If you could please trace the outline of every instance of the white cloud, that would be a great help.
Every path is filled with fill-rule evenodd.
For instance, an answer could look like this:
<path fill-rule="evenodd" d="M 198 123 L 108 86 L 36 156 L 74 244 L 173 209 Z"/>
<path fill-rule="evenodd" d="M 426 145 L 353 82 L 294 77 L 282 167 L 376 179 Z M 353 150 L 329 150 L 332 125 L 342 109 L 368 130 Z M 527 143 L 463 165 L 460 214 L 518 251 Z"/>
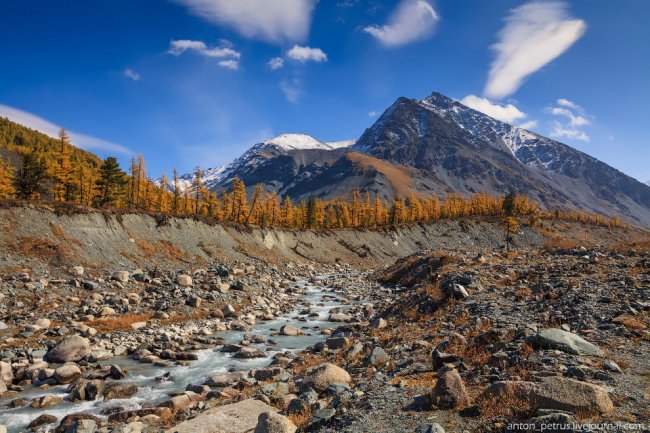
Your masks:
<path fill-rule="evenodd" d="M 373 110 L 373 111 L 368 112 L 368 116 L 371 117 L 377 117 L 379 114 L 379 112 Z"/>
<path fill-rule="evenodd" d="M 22 125 L 38 131 L 53 138 L 58 138 L 58 133 L 62 127 L 31 113 L 12 107 L 0 104 L 0 117 L 5 117 L 13 121 Z M 131 155 L 132 153 L 127 147 L 98 138 L 76 132 L 68 131 L 72 143 L 76 146 L 83 149 L 91 151 L 97 150 L 122 154 Z"/>
<path fill-rule="evenodd" d="M 239 61 L 237 60 L 232 59 L 228 60 L 222 60 L 218 62 L 218 65 L 223 68 L 231 70 L 236 71 L 239 69 Z"/>
<path fill-rule="evenodd" d="M 481 112 L 501 121 L 512 124 L 517 121 L 527 117 L 527 115 L 512 104 L 505 104 L 494 103 L 487 99 L 473 95 L 469 95 L 460 100 L 461 103 L 473 109 Z"/>
<path fill-rule="evenodd" d="M 568 118 L 571 126 L 582 126 L 589 125 L 590 121 L 584 117 L 580 115 L 574 114 L 571 110 L 564 108 L 558 107 L 554 107 L 549 110 L 550 114 L 557 116 L 563 116 Z"/>
<path fill-rule="evenodd" d="M 225 46 L 210 48 L 202 41 L 188 40 L 172 40 L 170 43 L 170 48 L 168 52 L 174 55 L 178 56 L 186 52 L 191 51 L 195 52 L 205 57 L 214 58 L 228 58 L 239 59 L 242 54 L 228 46 Z"/>
<path fill-rule="evenodd" d="M 553 128 L 550 133 L 551 136 L 557 138 L 565 138 L 582 141 L 588 142 L 590 139 L 588 135 L 583 131 L 576 129 L 577 128 L 568 127 L 559 122 L 555 121 L 553 125 Z"/>
<path fill-rule="evenodd" d="M 321 49 L 295 45 L 287 52 L 287 56 L 292 59 L 296 60 L 302 63 L 305 63 L 311 61 L 318 63 L 327 61 L 327 56 Z"/>
<path fill-rule="evenodd" d="M 583 111 L 583 108 L 573 102 L 569 100 L 564 98 L 561 98 L 557 100 L 557 104 L 561 106 L 565 107 L 581 112 Z"/>
<path fill-rule="evenodd" d="M 140 74 L 136 73 L 136 72 L 129 68 L 128 68 L 124 70 L 123 75 L 128 78 L 134 81 L 138 81 L 142 79 L 141 78 Z"/>
<path fill-rule="evenodd" d="M 267 66 L 272 70 L 277 70 L 283 68 L 284 64 L 284 60 L 280 57 L 276 57 L 271 59 L 267 62 Z"/>
<path fill-rule="evenodd" d="M 549 114 L 566 119 L 566 122 L 554 121 L 552 130 L 550 133 L 551 136 L 559 138 L 566 138 L 584 141 L 589 141 L 589 136 L 579 127 L 587 126 L 591 124 L 589 116 L 584 108 L 577 104 L 565 98 L 561 98 L 556 101 L 557 105 L 546 109 Z"/>
<path fill-rule="evenodd" d="M 302 83 L 298 78 L 294 78 L 290 80 L 284 80 L 280 82 L 280 87 L 286 98 L 289 102 L 293 103 L 297 103 L 302 93 Z"/>
<path fill-rule="evenodd" d="M 373 25 L 363 29 L 363 31 L 373 36 L 386 46 L 392 47 L 404 45 L 427 37 L 433 32 L 435 25 L 439 20 L 439 16 L 432 6 L 427 1 L 421 0 L 403 0 L 391 16 L 388 23 L 382 26 Z"/>
<path fill-rule="evenodd" d="M 517 125 L 517 127 L 528 130 L 531 130 L 537 127 L 538 123 L 538 121 L 536 120 L 529 120 L 527 121 Z"/>
<path fill-rule="evenodd" d="M 258 0 L 176 0 L 176 2 L 188 8 L 190 12 L 201 17 L 209 22 L 230 27 L 245 37 L 259 39 L 276 43 L 302 41 L 307 37 L 310 29 L 313 10 L 318 0 L 266 0 L 262 2 Z"/>
<path fill-rule="evenodd" d="M 521 86 L 525 78 L 538 70 L 563 53 L 575 43 L 584 33 L 587 27 L 583 20 L 572 18 L 567 11 L 567 3 L 555 1 L 544 2 L 533 1 L 513 9 L 505 20 L 506 24 L 498 35 L 498 42 L 491 47 L 497 55 L 491 66 L 485 90 L 485 95 L 491 98 L 501 98 L 511 95 Z"/>

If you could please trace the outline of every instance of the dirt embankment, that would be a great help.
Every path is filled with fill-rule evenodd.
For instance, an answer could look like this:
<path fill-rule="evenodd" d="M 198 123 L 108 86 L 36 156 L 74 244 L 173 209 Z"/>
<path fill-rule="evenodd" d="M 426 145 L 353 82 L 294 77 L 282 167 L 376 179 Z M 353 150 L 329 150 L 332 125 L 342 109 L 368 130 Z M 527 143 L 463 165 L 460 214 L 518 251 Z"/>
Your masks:
<path fill-rule="evenodd" d="M 416 251 L 427 249 L 462 250 L 487 250 L 503 247 L 504 234 L 498 220 L 474 220 L 442 221 L 429 225 L 417 225 L 390 230 L 347 230 L 323 231 L 267 229 L 213 225 L 187 218 L 165 218 L 142 214 L 115 214 L 95 212 L 61 215 L 44 208 L 21 206 L 0 210 L 0 249 L 0 271 L 17 270 L 21 268 L 64 267 L 80 264 L 91 269 L 121 269 L 133 267 L 172 269 L 190 269 L 204 266 L 215 261 L 227 262 L 259 259 L 270 263 L 311 261 L 323 263 L 342 262 L 364 267 L 385 265 Z M 557 223 L 545 222 L 543 228 L 522 226 L 514 241 L 519 247 L 536 248 L 550 242 L 565 242 L 583 245 L 604 244 L 639 238 L 643 234 L 634 232 L 634 237 L 628 232 L 563 222 Z"/>

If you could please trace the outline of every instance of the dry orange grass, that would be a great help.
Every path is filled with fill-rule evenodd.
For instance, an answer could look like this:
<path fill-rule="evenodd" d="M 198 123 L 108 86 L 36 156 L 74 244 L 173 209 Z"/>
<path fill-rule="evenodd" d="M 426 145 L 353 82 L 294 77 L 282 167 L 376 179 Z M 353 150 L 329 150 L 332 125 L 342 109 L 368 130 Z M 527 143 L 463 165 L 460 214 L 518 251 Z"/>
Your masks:
<path fill-rule="evenodd" d="M 404 197 L 408 196 L 412 191 L 412 187 L 414 183 L 412 176 L 414 173 L 414 169 L 408 167 L 395 165 L 372 157 L 354 152 L 350 152 L 346 156 L 347 159 L 364 169 L 373 169 L 384 175 L 387 179 L 397 196 Z"/>
<path fill-rule="evenodd" d="M 391 385 L 398 385 L 401 381 L 406 381 L 406 386 L 409 387 L 425 388 L 426 387 L 434 387 L 438 377 L 437 372 L 429 371 L 428 372 L 416 373 L 411 375 L 403 376 L 397 376 L 391 380 Z"/>
<path fill-rule="evenodd" d="M 305 427 L 307 424 L 313 417 L 313 413 L 311 409 L 308 409 L 298 413 L 291 413 L 286 416 L 296 427 L 301 428 Z"/>
<path fill-rule="evenodd" d="M 645 330 L 647 327 L 645 323 L 640 319 L 636 317 L 627 315 L 622 315 L 612 320 L 612 322 L 624 325 L 629 328 L 639 330 Z"/>
<path fill-rule="evenodd" d="M 131 330 L 131 324 L 139 322 L 145 322 L 151 319 L 156 313 L 150 312 L 148 313 L 143 313 L 112 317 L 107 317 L 96 319 L 88 323 L 88 325 L 94 328 L 99 332 L 112 332 L 126 330 Z"/>

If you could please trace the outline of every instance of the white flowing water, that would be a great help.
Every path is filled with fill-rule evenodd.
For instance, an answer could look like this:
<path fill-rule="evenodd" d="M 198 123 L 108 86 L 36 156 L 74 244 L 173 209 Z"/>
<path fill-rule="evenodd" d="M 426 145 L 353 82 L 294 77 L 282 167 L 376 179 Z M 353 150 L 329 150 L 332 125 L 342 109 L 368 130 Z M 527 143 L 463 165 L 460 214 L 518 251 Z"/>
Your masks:
<path fill-rule="evenodd" d="M 341 297 L 332 298 L 333 293 L 322 287 L 308 285 L 303 281 L 295 283 L 306 287 L 302 299 L 302 303 L 298 304 L 292 312 L 275 320 L 256 324 L 250 332 L 231 331 L 219 332 L 214 335 L 224 338 L 225 342 L 236 344 L 242 340 L 244 334 L 253 334 L 262 335 L 275 341 L 276 345 L 260 344 L 250 344 L 268 353 L 266 358 L 234 359 L 231 353 L 222 353 L 215 349 L 208 349 L 197 352 L 198 360 L 191 362 L 189 366 L 158 367 L 141 363 L 127 357 L 116 357 L 104 362 L 108 365 L 118 365 L 128 371 L 128 376 L 122 380 L 136 383 L 139 387 L 138 393 L 129 399 L 104 401 L 100 400 L 80 403 L 65 401 L 51 408 L 37 409 L 30 407 L 12 408 L 8 405 L 13 398 L 22 398 L 29 401 L 34 398 L 48 395 L 67 396 L 65 391 L 68 385 L 54 386 L 46 390 L 33 387 L 29 387 L 17 395 L 5 400 L 0 400 L 0 425 L 6 426 L 9 433 L 24 432 L 30 422 L 44 413 L 56 416 L 59 421 L 68 414 L 84 412 L 99 416 L 112 408 L 137 409 L 146 401 L 158 403 L 168 398 L 170 393 L 184 391 L 188 383 L 202 384 L 207 377 L 234 369 L 243 371 L 268 366 L 276 353 L 289 351 L 298 352 L 326 338 L 320 331 L 324 328 L 333 328 L 339 325 L 328 322 L 329 312 L 332 308 L 341 307 Z M 302 336 L 285 336 L 275 335 L 282 326 L 288 324 L 301 329 L 306 333 Z M 172 380 L 159 382 L 154 379 L 168 372 L 172 375 Z M 319 315 L 310 317 L 298 313 L 303 310 L 311 310 Z"/>

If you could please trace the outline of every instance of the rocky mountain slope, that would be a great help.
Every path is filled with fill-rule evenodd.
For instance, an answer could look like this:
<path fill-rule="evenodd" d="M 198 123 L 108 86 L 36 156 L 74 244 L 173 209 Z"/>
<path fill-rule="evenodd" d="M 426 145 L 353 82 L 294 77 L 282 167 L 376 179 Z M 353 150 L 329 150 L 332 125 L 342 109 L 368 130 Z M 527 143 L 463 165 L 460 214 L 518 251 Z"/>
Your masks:
<path fill-rule="evenodd" d="M 501 195 L 513 190 L 520 194 L 527 194 L 548 208 L 572 208 L 609 215 L 618 214 L 638 224 L 650 227 L 650 188 L 602 162 L 559 142 L 497 120 L 437 93 L 422 100 L 400 98 L 355 142 L 332 145 L 303 135 L 284 135 L 256 145 L 228 166 L 208 171 L 208 185 L 215 190 L 227 188 L 234 176 L 240 176 L 248 186 L 261 182 L 265 187 L 301 199 L 312 195 L 324 198 L 333 198 L 350 193 L 356 188 L 369 191 L 389 200 L 412 193 L 445 195 L 451 192 L 466 194 L 484 191 Z"/>

